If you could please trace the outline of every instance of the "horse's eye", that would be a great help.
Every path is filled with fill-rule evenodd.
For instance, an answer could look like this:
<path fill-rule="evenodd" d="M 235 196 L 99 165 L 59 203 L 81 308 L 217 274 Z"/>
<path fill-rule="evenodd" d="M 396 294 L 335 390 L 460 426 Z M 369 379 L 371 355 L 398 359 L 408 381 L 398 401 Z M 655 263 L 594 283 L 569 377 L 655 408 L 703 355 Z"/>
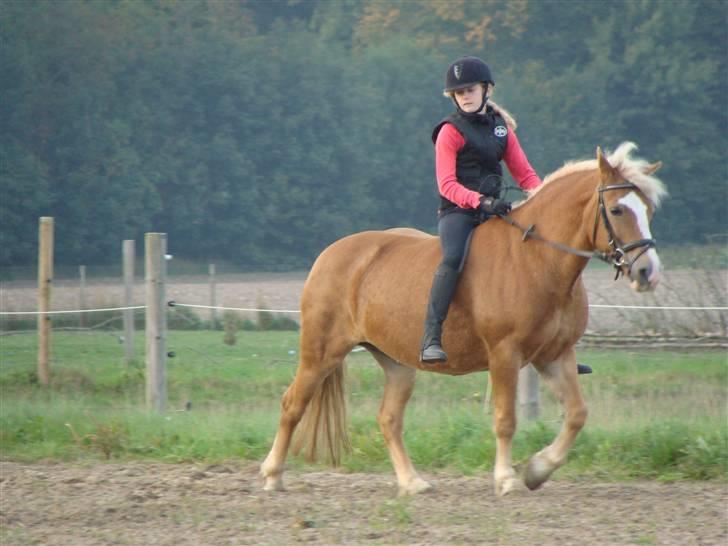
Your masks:
<path fill-rule="evenodd" d="M 623 213 L 623 211 L 621 207 L 613 207 L 610 209 L 610 213 L 615 216 L 621 216 Z"/>

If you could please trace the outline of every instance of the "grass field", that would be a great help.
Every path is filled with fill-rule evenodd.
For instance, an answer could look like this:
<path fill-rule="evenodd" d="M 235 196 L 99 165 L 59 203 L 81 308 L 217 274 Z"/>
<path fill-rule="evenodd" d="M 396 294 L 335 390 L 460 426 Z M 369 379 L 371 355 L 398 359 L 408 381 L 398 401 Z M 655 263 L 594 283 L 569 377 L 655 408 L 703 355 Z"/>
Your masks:
<path fill-rule="evenodd" d="M 297 332 L 238 332 L 236 345 L 223 344 L 223 332 L 169 332 L 168 349 L 177 355 L 168 360 L 168 410 L 165 415 L 148 414 L 144 407 L 143 347 L 137 347 L 138 361 L 129 368 L 122 363 L 123 347 L 112 333 L 53 333 L 53 386 L 47 390 L 37 385 L 34 334 L 0 336 L 0 456 L 5 459 L 22 460 L 96 458 L 143 459 L 214 462 L 232 459 L 261 460 L 266 454 L 276 429 L 280 397 L 294 376 L 299 338 Z M 559 477 L 612 479 L 638 478 L 725 480 L 728 475 L 728 362 L 725 352 L 625 352 L 586 350 L 579 352 L 579 360 L 593 366 L 595 373 L 580 379 L 591 415 Z M 457 378 L 421 372 L 405 420 L 405 439 L 415 464 L 421 468 L 452 469 L 468 474 L 492 469 L 495 445 L 491 430 L 492 422 L 483 405 L 487 379 L 486 373 Z M 366 352 L 349 355 L 347 387 L 353 452 L 342 463 L 349 470 L 391 470 L 375 417 L 382 391 L 383 374 Z M 514 442 L 514 458 L 521 461 L 550 441 L 560 426 L 560 409 L 548 392 L 542 389 L 541 420 L 521 424 Z M 293 457 L 293 466 L 307 464 Z"/>

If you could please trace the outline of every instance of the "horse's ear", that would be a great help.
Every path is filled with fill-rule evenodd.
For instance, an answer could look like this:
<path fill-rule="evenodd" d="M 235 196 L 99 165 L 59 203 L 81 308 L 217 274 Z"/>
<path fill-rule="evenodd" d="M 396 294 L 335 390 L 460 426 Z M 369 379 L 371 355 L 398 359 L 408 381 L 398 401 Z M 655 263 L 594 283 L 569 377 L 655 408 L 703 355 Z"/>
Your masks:
<path fill-rule="evenodd" d="M 602 182 L 610 182 L 616 180 L 618 177 L 616 172 L 602 152 L 601 147 L 597 145 L 596 153 L 597 157 L 597 161 L 599 168 L 601 176 Z"/>
<path fill-rule="evenodd" d="M 655 163 L 648 165 L 644 168 L 643 173 L 648 176 L 653 174 L 662 167 L 662 163 L 663 162 L 659 161 Z"/>

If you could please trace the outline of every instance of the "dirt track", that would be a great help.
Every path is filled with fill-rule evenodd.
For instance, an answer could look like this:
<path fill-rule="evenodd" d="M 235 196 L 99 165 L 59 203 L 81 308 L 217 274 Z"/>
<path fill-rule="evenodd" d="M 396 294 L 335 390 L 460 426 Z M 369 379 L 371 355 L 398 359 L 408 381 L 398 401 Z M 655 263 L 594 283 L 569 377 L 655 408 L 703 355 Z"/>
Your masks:
<path fill-rule="evenodd" d="M 320 544 L 474 544 L 564 546 L 638 544 L 675 545 L 724 545 L 728 543 L 728 485 L 713 483 L 685 483 L 663 484 L 650 482 L 612 483 L 553 481 L 534 493 L 521 488 L 502 500 L 494 496 L 491 474 L 466 477 L 450 474 L 424 474 L 437 487 L 433 493 L 397 500 L 393 474 L 346 474 L 335 472 L 288 471 L 286 493 L 263 493 L 254 463 L 201 466 L 183 464 L 91 462 L 32 464 L 1 462 L 0 466 L 0 542 L 5 546 L 33 544 L 79 546 L 102 545 L 278 545 L 303 543 Z"/>

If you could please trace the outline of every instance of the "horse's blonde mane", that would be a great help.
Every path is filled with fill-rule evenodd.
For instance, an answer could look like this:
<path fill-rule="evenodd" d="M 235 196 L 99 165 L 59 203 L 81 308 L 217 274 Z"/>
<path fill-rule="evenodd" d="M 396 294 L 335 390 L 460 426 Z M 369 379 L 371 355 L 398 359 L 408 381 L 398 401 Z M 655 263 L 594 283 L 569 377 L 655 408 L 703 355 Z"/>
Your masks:
<path fill-rule="evenodd" d="M 631 157 L 631 153 L 638 148 L 634 142 L 625 141 L 621 143 L 613 153 L 607 152 L 606 157 L 611 166 L 626 180 L 635 184 L 656 207 L 660 205 L 662 198 L 667 195 L 667 191 L 662 181 L 652 174 L 645 174 L 649 164 L 645 159 Z M 529 194 L 529 199 L 547 184 L 554 180 L 576 172 L 598 169 L 598 164 L 596 159 L 568 162 L 562 167 L 545 177 L 543 184 Z"/>

